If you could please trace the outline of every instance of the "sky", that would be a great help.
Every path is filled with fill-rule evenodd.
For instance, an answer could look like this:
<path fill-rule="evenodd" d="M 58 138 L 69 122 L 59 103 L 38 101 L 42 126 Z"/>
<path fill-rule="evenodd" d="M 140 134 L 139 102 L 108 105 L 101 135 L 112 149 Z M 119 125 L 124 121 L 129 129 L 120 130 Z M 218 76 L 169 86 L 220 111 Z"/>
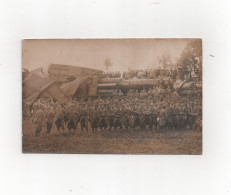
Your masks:
<path fill-rule="evenodd" d="M 105 70 L 104 62 L 106 58 L 110 59 L 113 65 L 109 70 L 112 71 L 124 71 L 130 69 L 138 69 L 155 68 L 159 66 L 159 57 L 165 55 L 170 57 L 174 63 L 181 53 L 185 46 L 191 39 L 28 39 L 23 41 L 23 57 L 22 59 L 23 67 L 31 71 L 41 67 L 47 69 L 50 63 L 63 64 Z"/>

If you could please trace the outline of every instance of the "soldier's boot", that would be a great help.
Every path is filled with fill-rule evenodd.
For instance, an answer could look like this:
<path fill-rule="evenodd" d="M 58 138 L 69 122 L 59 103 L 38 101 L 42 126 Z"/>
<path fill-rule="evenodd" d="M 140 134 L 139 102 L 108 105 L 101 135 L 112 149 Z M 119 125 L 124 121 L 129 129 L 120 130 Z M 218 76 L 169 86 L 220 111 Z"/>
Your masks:
<path fill-rule="evenodd" d="M 130 126 L 129 126 L 126 128 L 127 132 L 130 132 Z"/>
<path fill-rule="evenodd" d="M 121 123 L 120 128 L 120 129 L 123 133 L 123 127 Z"/>
<path fill-rule="evenodd" d="M 47 123 L 47 134 L 49 134 L 51 130 L 52 126 L 52 123 L 48 122 L 50 123 Z"/>
<path fill-rule="evenodd" d="M 36 129 L 35 134 L 36 137 L 39 136 L 39 135 L 42 130 L 42 126 L 38 126 Z"/>
<path fill-rule="evenodd" d="M 155 125 L 155 129 L 157 132 L 157 125 Z"/>
<path fill-rule="evenodd" d="M 60 133 L 60 127 L 58 127 L 56 126 L 58 133 L 59 135 Z"/>
<path fill-rule="evenodd" d="M 116 132 L 117 132 L 117 127 L 115 126 L 113 126 L 113 131 Z"/>
<path fill-rule="evenodd" d="M 143 131 L 147 131 L 147 125 L 145 124 L 146 125 L 142 125 L 142 129 Z"/>
<path fill-rule="evenodd" d="M 69 134 L 71 134 L 71 129 L 69 127 L 68 130 Z"/>
<path fill-rule="evenodd" d="M 81 125 L 81 130 L 82 134 L 84 130 L 84 126 L 82 125 Z"/>
<path fill-rule="evenodd" d="M 158 124 L 156 130 L 158 132 L 160 132 L 160 126 Z"/>
<path fill-rule="evenodd" d="M 108 131 L 111 132 L 112 132 L 112 126 L 109 126 L 109 127 Z"/>
<path fill-rule="evenodd" d="M 61 123 L 60 126 L 62 128 L 63 134 L 65 132 L 65 128 L 64 123 Z"/>

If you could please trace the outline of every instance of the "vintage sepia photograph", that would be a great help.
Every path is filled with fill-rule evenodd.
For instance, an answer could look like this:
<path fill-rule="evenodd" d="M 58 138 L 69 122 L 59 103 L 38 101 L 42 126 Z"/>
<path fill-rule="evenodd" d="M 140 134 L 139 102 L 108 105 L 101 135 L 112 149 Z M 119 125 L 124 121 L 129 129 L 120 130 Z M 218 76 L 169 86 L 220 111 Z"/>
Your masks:
<path fill-rule="evenodd" d="M 22 152 L 27 153 L 60 153 L 95 154 L 202 154 L 202 39 L 188 38 L 166 38 L 162 39 L 153 38 L 149 39 L 26 39 L 22 41 Z"/>

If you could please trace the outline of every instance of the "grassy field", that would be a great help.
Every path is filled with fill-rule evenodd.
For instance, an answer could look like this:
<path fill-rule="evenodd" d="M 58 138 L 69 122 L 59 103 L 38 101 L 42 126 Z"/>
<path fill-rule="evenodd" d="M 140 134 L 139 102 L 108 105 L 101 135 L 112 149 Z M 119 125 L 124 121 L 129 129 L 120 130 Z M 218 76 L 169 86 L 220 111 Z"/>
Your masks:
<path fill-rule="evenodd" d="M 23 144 L 22 148 L 24 153 L 86 153 L 99 154 L 97 153 L 107 154 L 111 153 L 116 154 L 202 154 L 202 132 L 193 130 L 175 131 L 160 132 L 144 130 L 131 131 L 133 130 L 126 131 L 108 132 L 109 131 L 92 133 L 90 129 L 88 133 L 84 132 L 82 133 L 78 128 L 76 135 L 67 133 L 69 132 L 57 134 L 57 130 L 53 127 L 51 134 L 47 135 L 44 130 L 41 133 L 38 137 L 34 137 L 35 126 L 25 119 L 23 122 Z"/>

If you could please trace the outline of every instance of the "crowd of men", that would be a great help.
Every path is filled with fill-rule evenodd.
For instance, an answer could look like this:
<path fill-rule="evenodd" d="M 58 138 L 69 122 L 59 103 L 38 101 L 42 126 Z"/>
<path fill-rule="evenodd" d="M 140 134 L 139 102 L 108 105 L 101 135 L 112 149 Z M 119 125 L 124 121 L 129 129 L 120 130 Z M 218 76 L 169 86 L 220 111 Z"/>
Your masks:
<path fill-rule="evenodd" d="M 131 70 L 125 71 L 121 73 L 117 71 L 113 72 L 104 72 L 104 77 L 115 78 L 122 78 L 120 77 L 127 79 L 136 78 L 147 79 L 151 79 L 156 78 L 160 76 L 160 77 L 164 77 L 168 76 L 174 79 L 177 77 L 177 69 L 175 68 L 173 69 L 144 69 Z"/>
<path fill-rule="evenodd" d="M 103 73 L 103 77 L 114 78 L 121 78 L 121 73 L 118 71 L 115 71 L 111 72 L 105 72 Z"/>
<path fill-rule="evenodd" d="M 184 97 L 169 89 L 159 89 L 154 87 L 154 89 L 144 90 L 140 92 L 131 89 L 125 96 L 119 89 L 113 96 L 103 97 L 91 97 L 79 99 L 71 99 L 67 104 L 63 105 L 52 99 L 37 99 L 29 109 L 28 114 L 28 119 L 32 122 L 36 124 L 35 135 L 37 137 L 44 128 L 47 134 L 54 130 L 62 134 L 67 128 L 70 133 L 76 133 L 79 127 L 82 132 L 88 132 L 89 129 L 94 133 L 98 131 L 114 131 L 121 130 L 126 131 L 149 130 L 163 131 L 170 130 L 201 129 L 202 115 L 202 103 L 201 98 L 199 95 L 191 97 Z"/>

